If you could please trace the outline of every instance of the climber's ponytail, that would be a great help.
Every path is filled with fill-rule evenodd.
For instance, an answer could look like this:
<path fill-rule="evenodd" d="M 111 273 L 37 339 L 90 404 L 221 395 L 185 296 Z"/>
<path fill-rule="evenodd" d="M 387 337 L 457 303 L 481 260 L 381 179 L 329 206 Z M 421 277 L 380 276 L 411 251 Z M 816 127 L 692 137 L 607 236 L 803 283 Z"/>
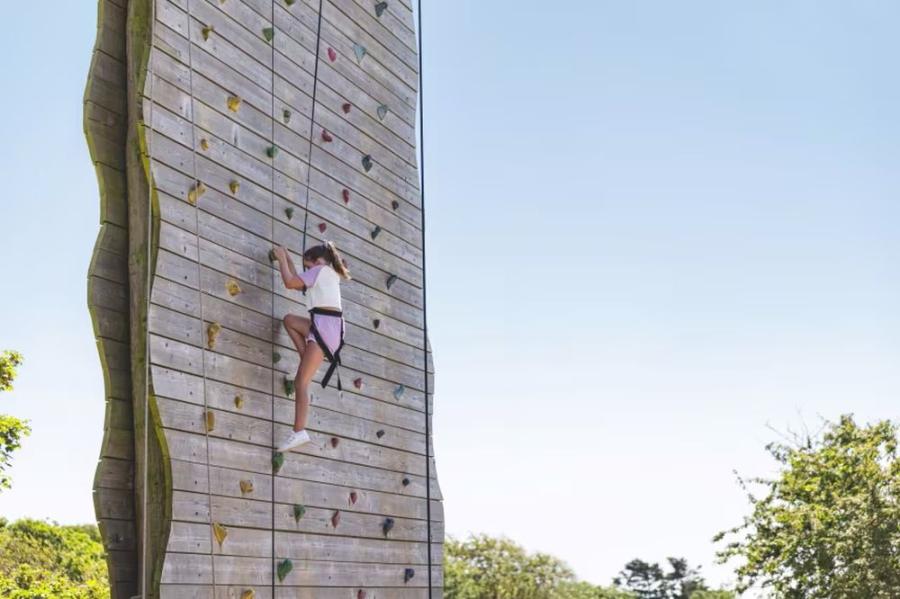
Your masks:
<path fill-rule="evenodd" d="M 337 273 L 341 277 L 349 280 L 351 277 L 345 263 L 334 244 L 329 241 L 324 241 L 322 245 L 317 245 L 307 249 L 303 256 L 306 261 L 315 262 L 322 257 Z"/>

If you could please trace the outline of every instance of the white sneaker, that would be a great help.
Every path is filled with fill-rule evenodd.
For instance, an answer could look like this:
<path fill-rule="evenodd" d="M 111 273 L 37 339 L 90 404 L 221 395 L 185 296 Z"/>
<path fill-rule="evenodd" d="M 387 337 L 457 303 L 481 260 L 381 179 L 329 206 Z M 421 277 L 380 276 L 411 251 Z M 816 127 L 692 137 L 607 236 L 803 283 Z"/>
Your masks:
<path fill-rule="evenodd" d="M 289 451 L 302 445 L 310 441 L 311 439 L 305 428 L 298 431 L 293 431 L 289 437 L 277 448 L 277 451 L 282 452 Z"/>

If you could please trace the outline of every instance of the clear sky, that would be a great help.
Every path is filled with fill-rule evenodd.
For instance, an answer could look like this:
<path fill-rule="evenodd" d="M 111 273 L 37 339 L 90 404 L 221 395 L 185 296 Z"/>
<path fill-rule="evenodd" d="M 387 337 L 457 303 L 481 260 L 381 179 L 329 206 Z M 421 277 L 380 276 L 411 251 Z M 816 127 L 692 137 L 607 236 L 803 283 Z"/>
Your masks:
<path fill-rule="evenodd" d="M 767 474 L 773 466 L 762 447 L 782 430 L 817 429 L 820 420 L 853 411 L 861 421 L 900 417 L 900 85 L 897 76 L 899 3 L 886 1 L 621 2 L 425 1 L 429 321 L 437 368 L 436 449 L 449 533 L 499 533 L 567 560 L 585 580 L 606 584 L 628 559 L 685 556 L 717 581 L 729 581 L 729 570 L 713 566 L 712 534 L 737 523 L 748 507 L 733 474 Z M 0 395 L 0 410 L 30 419 L 35 432 L 15 456 L 14 489 L 0 494 L 0 515 L 51 517 L 61 522 L 92 522 L 91 485 L 104 423 L 102 378 L 86 306 L 85 276 L 98 226 L 98 189 L 82 132 L 81 100 L 95 32 L 95 1 L 2 4 L 0 124 L 0 257 L 0 348 L 18 348 L 26 357 L 15 392 Z"/>

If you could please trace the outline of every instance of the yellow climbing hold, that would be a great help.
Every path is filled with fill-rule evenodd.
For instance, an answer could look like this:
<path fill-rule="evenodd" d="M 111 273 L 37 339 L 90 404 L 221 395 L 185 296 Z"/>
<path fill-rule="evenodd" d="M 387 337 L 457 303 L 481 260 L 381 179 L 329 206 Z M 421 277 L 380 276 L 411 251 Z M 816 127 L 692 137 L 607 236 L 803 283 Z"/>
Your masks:
<path fill-rule="evenodd" d="M 240 183 L 236 180 L 232 180 L 229 184 L 230 191 L 231 191 L 233 195 L 238 193 L 240 187 Z"/>
<path fill-rule="evenodd" d="M 227 100 L 227 105 L 229 109 L 233 112 L 237 112 L 239 110 L 241 103 L 241 98 L 235 95 L 230 95 Z"/>
<path fill-rule="evenodd" d="M 235 296 L 239 294 L 242 290 L 239 284 L 233 279 L 229 279 L 226 283 L 226 288 L 228 292 L 231 296 Z"/>
<path fill-rule="evenodd" d="M 208 433 L 214 430 L 215 424 L 215 413 L 211 410 L 206 410 L 206 429 Z"/>
<path fill-rule="evenodd" d="M 254 590 L 250 589 L 245 589 L 241 594 L 240 599 L 255 599 L 255 594 Z"/>
<path fill-rule="evenodd" d="M 207 191 L 205 186 L 202 182 L 198 182 L 193 186 L 192 186 L 188 192 L 187 199 L 188 203 L 192 205 L 192 206 L 196 206 L 198 198 L 203 195 Z"/>
<path fill-rule="evenodd" d="M 241 480 L 239 483 L 242 494 L 247 494 L 253 492 L 254 488 L 252 481 L 248 480 Z"/>
<path fill-rule="evenodd" d="M 207 151 L 209 148 L 209 143 L 207 139 L 203 138 L 200 142 L 200 147 L 201 145 L 202 150 Z"/>
<path fill-rule="evenodd" d="M 214 31 L 214 27 L 210 25 L 207 25 L 202 28 L 201 33 L 204 40 L 205 41 L 209 39 L 210 34 Z"/>
<path fill-rule="evenodd" d="M 234 403 L 236 407 L 236 408 L 240 409 L 242 408 L 244 404 L 244 400 L 242 396 L 237 394 L 234 398 Z"/>
<path fill-rule="evenodd" d="M 217 322 L 213 322 L 208 325 L 207 332 L 207 345 L 209 349 L 214 349 L 215 345 L 216 339 L 221 329 L 221 327 Z"/>
<path fill-rule="evenodd" d="M 221 549 L 221 547 L 228 534 L 225 526 L 219 523 L 213 523 L 212 525 L 213 533 Z"/>

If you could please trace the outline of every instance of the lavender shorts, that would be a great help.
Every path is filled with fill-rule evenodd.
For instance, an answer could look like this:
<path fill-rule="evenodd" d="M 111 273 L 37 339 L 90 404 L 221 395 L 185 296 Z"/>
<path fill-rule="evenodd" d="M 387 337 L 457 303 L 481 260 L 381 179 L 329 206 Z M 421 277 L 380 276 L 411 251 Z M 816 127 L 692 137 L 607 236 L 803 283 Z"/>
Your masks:
<path fill-rule="evenodd" d="M 310 318 L 314 318 L 315 325 L 323 340 L 332 354 L 336 351 L 340 345 L 343 336 L 344 326 L 344 322 L 342 317 L 320 314 L 310 315 Z M 318 342 L 311 331 L 307 337 L 307 341 Z"/>

